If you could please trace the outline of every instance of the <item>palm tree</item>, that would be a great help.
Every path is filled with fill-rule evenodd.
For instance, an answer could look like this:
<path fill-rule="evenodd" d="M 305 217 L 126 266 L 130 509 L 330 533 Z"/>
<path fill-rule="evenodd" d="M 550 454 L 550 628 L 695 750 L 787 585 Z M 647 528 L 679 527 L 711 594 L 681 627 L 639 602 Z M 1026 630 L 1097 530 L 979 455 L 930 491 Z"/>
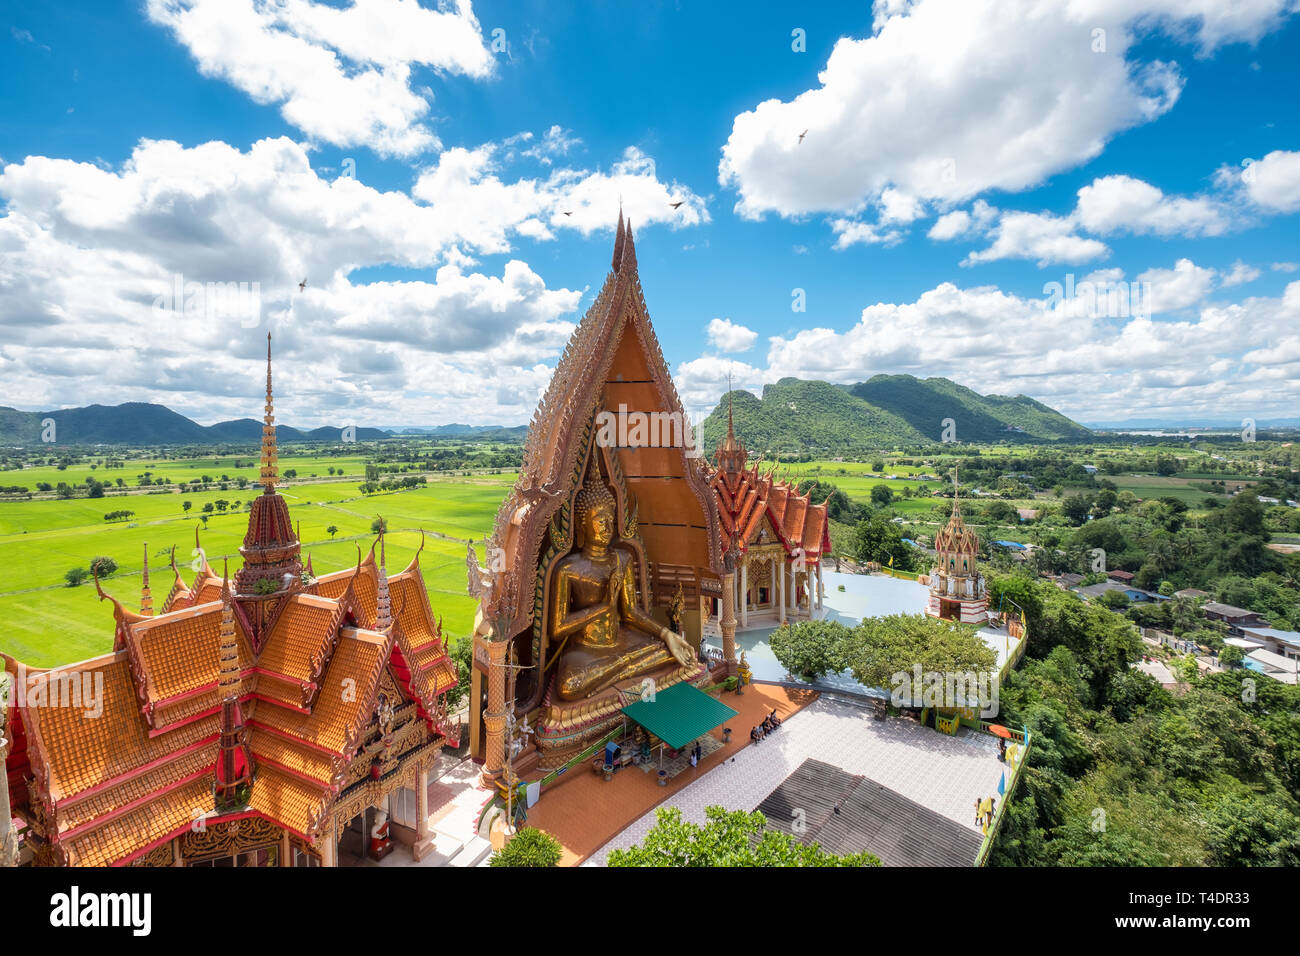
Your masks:
<path fill-rule="evenodd" d="M 339 529 L 334 525 L 330 525 L 326 530 L 329 535 L 333 538 L 337 533 Z"/>

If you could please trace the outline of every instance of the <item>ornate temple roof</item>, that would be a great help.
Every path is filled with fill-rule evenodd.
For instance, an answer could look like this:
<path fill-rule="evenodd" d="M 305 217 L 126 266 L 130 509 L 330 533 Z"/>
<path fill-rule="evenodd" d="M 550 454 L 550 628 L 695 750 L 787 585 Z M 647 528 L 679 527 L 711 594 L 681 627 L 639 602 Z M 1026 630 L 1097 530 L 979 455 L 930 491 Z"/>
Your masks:
<path fill-rule="evenodd" d="M 748 453 L 735 434 L 729 401 L 728 431 L 715 453 L 715 467 L 708 480 L 717 500 L 723 549 L 734 539 L 738 552 L 743 554 L 755 540 L 766 518 L 789 556 L 801 549 L 806 557 L 816 559 L 830 551 L 828 503 L 812 504 L 809 495 L 799 495 L 794 485 L 775 479 L 773 472 L 760 473 L 759 461 L 749 462 Z"/>
<path fill-rule="evenodd" d="M 553 518 L 570 500 L 581 480 L 592 441 L 594 418 L 599 411 L 621 408 L 677 414 L 684 423 L 689 421 L 652 328 L 639 278 L 633 229 L 619 213 L 610 272 L 596 298 L 568 342 L 530 424 L 519 479 L 499 512 L 490 546 L 504 557 L 505 567 L 481 607 L 485 620 L 509 620 L 508 629 L 515 634 L 533 624 L 538 555 Z M 683 447 L 623 448 L 607 450 L 632 499 L 619 515 L 641 515 L 639 531 L 651 560 L 663 560 L 715 574 L 720 573 L 722 552 L 703 462 Z"/>
<path fill-rule="evenodd" d="M 174 583 L 161 611 L 153 616 L 133 613 L 110 595 L 116 630 L 113 652 L 53 672 L 30 668 L 0 654 L 4 670 L 27 676 L 28 700 L 12 702 L 13 747 L 6 764 L 15 810 L 25 814 L 72 865 L 122 864 L 187 830 L 201 813 L 211 814 L 224 712 L 235 712 L 235 724 L 226 717 L 226 730 L 244 742 L 256 773 L 247 810 L 310 839 L 335 796 L 373 712 L 381 681 L 393 680 L 434 732 L 438 697 L 456 684 L 457 674 L 428 601 L 417 554 L 405 571 L 389 577 L 373 559 L 305 583 L 297 577 L 275 599 L 259 646 L 244 601 L 229 592 L 205 561 L 191 586 L 186 585 L 172 558 Z M 50 674 L 102 683 L 101 714 L 82 707 L 35 704 L 29 695 L 50 684 Z M 260 500 L 273 500 L 270 509 L 287 517 L 270 524 L 281 545 L 288 514 L 271 477 Z M 268 541 L 254 512 L 245 541 L 262 548 Z M 391 601 L 388 626 L 381 627 L 376 597 L 386 589 Z"/>
<path fill-rule="evenodd" d="M 951 553 L 969 555 L 977 555 L 979 548 L 979 540 L 975 532 L 966 527 L 960 513 L 960 506 L 956 470 L 954 470 L 954 489 L 953 508 L 948 523 L 937 533 L 934 544 L 935 550 L 942 553 Z"/>

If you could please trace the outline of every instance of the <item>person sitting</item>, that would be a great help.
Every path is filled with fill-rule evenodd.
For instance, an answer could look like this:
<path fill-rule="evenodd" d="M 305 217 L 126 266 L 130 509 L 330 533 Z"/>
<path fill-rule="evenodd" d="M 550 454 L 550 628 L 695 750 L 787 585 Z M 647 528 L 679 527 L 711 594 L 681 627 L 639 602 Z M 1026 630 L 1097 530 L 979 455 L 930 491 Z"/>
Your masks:
<path fill-rule="evenodd" d="M 756 724 L 751 731 L 751 740 L 756 743 L 762 741 L 762 731 Z"/>
<path fill-rule="evenodd" d="M 770 722 L 770 718 L 766 717 L 765 716 L 761 724 L 762 729 L 765 735 L 770 733 L 773 729 Z"/>
<path fill-rule="evenodd" d="M 774 728 L 780 726 L 781 722 L 777 715 L 776 709 L 770 713 L 769 718 Z"/>

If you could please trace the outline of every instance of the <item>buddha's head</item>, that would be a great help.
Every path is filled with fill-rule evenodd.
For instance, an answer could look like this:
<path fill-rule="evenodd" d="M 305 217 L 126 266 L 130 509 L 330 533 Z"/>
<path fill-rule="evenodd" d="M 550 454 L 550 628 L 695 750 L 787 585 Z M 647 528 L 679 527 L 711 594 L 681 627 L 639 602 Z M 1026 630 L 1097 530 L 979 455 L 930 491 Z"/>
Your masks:
<path fill-rule="evenodd" d="M 576 499 L 576 520 L 584 535 L 584 546 L 602 548 L 608 546 L 612 540 L 614 532 L 615 506 L 614 498 L 594 467 L 589 471 L 583 486 Z"/>

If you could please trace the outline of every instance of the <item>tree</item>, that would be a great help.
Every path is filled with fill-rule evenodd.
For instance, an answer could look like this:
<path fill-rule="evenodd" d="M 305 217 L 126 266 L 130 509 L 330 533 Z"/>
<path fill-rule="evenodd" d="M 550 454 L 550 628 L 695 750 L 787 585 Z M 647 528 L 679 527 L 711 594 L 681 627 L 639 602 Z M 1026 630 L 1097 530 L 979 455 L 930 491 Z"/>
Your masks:
<path fill-rule="evenodd" d="M 326 530 L 332 539 L 336 535 L 338 531 L 338 527 L 334 525 L 329 525 Z"/>
<path fill-rule="evenodd" d="M 766 819 L 761 812 L 729 811 L 720 806 L 706 807 L 706 821 L 702 826 L 683 821 L 679 807 L 659 808 L 656 812 L 656 823 L 639 845 L 610 852 L 607 863 L 611 867 L 847 867 L 880 866 L 879 858 L 865 852 L 839 856 L 824 851 L 817 843 L 803 844 L 784 832 L 768 828 Z"/>
<path fill-rule="evenodd" d="M 1222 866 L 1300 866 L 1300 839 L 1297 835 L 1300 818 L 1277 802 L 1256 796 L 1231 794 L 1211 808 L 1206 820 L 1210 833 L 1208 847 L 1214 858 L 1214 864 Z"/>
<path fill-rule="evenodd" d="M 1098 599 L 1100 604 L 1105 607 L 1112 610 L 1123 610 L 1129 607 L 1130 603 L 1130 599 L 1124 591 L 1120 590 L 1109 590 L 1102 593 Z"/>
<path fill-rule="evenodd" d="M 882 484 L 878 484 L 872 487 L 870 495 L 873 504 L 879 507 L 886 507 L 893 501 L 893 494 L 891 490 L 887 485 Z"/>
<path fill-rule="evenodd" d="M 370 531 L 374 534 L 386 533 L 387 529 L 387 523 L 385 519 L 381 517 L 376 517 L 372 522 Z"/>
<path fill-rule="evenodd" d="M 851 629 L 838 621 L 810 620 L 782 626 L 775 630 L 769 640 L 773 654 L 788 671 L 806 681 L 811 682 L 828 673 L 836 673 L 844 668 L 842 655 L 845 644 L 852 634 Z"/>
<path fill-rule="evenodd" d="M 562 848 L 559 842 L 548 834 L 533 827 L 527 827 L 517 831 L 510 841 L 500 850 L 494 853 L 488 864 L 493 867 L 557 867 L 562 854 Z"/>
<path fill-rule="evenodd" d="M 193 504 L 191 500 L 186 500 L 182 502 L 183 511 L 187 513 L 192 509 Z"/>
<path fill-rule="evenodd" d="M 857 523 L 851 533 L 848 548 L 851 555 L 859 560 L 888 564 L 893 557 L 893 567 L 902 570 L 912 570 L 915 559 L 915 553 L 912 547 L 902 540 L 902 530 L 883 512 L 877 512 L 868 518 Z"/>
<path fill-rule="evenodd" d="M 90 572 L 86 569 L 82 567 L 76 567 L 68 570 L 64 575 L 68 587 L 78 587 L 90 577 Z"/>
<path fill-rule="evenodd" d="M 997 654 L 969 629 L 954 622 L 912 614 L 896 614 L 883 617 L 865 618 L 856 626 L 842 646 L 841 655 L 845 666 L 851 668 L 855 679 L 867 687 L 891 688 L 898 673 L 912 675 L 917 664 L 925 674 L 992 673 L 996 668 Z"/>
<path fill-rule="evenodd" d="M 110 576 L 119 568 L 116 562 L 113 558 L 106 556 L 96 556 L 90 563 L 90 568 L 91 572 L 100 578 L 105 578 Z"/>
<path fill-rule="evenodd" d="M 1078 494 L 1072 494 L 1063 499 L 1061 507 L 1062 515 L 1074 525 L 1081 525 L 1087 518 L 1089 511 L 1089 502 L 1086 496 Z"/>

